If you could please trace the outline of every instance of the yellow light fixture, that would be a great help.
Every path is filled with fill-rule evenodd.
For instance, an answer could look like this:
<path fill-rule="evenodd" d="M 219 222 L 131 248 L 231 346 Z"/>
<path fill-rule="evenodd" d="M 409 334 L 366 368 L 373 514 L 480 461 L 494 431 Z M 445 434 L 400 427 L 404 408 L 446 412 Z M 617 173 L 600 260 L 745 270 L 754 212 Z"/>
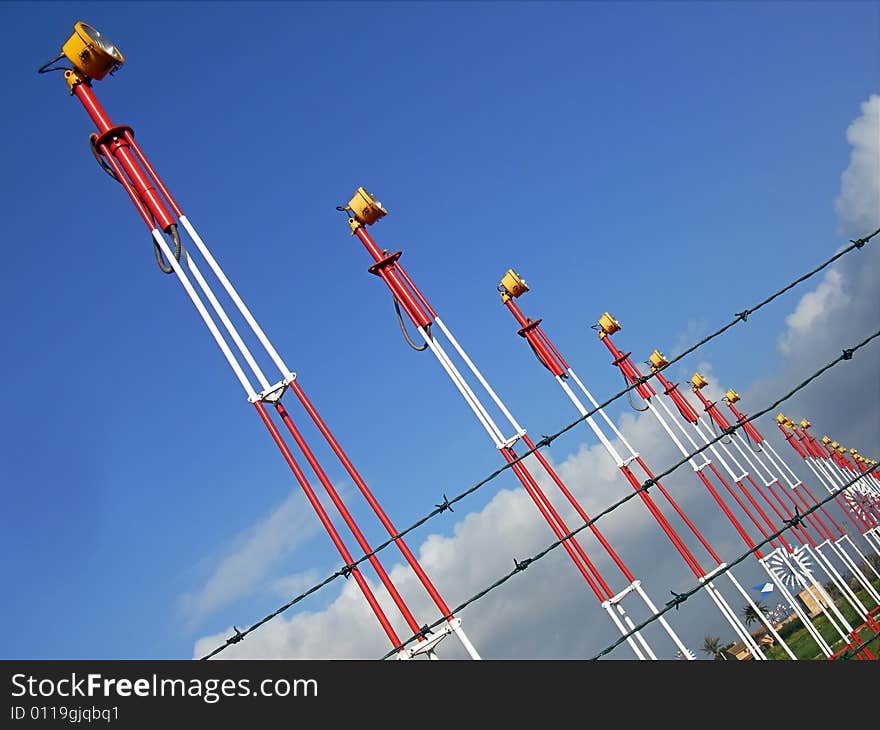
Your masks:
<path fill-rule="evenodd" d="M 736 391 L 732 389 L 728 389 L 725 394 L 725 401 L 730 405 L 734 404 L 740 400 L 740 396 Z"/>
<path fill-rule="evenodd" d="M 345 209 L 350 211 L 357 222 L 363 225 L 371 225 L 387 214 L 387 211 L 377 199 L 363 187 L 359 187 Z"/>
<path fill-rule="evenodd" d="M 649 357 L 649 361 L 652 372 L 656 372 L 669 364 L 668 359 L 656 348 Z"/>
<path fill-rule="evenodd" d="M 598 321 L 599 333 L 600 338 L 609 335 L 613 334 L 621 329 L 621 325 L 610 313 L 606 312 L 601 315 Z"/>
<path fill-rule="evenodd" d="M 100 80 L 120 67 L 124 62 L 124 56 L 115 45 L 93 27 L 79 20 L 74 27 L 74 32 L 62 47 L 62 53 L 72 64 L 76 72 L 86 80 Z"/>
<path fill-rule="evenodd" d="M 700 390 L 708 385 L 708 381 L 698 372 L 695 372 L 691 379 L 692 386 L 694 391 Z"/>
<path fill-rule="evenodd" d="M 507 302 L 511 298 L 517 298 L 530 290 L 525 281 L 511 267 L 503 276 L 498 288 L 501 293 L 503 302 Z"/>

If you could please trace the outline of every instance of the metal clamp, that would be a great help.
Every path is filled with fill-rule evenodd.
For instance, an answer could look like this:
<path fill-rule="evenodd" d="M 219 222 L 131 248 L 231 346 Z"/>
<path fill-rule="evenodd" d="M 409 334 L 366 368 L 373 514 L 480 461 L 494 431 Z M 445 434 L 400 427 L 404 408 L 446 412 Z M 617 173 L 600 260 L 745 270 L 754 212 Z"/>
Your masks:
<path fill-rule="evenodd" d="M 445 638 L 461 626 L 461 619 L 456 617 L 449 621 L 441 628 L 425 637 L 425 640 L 412 647 L 406 649 L 395 656 L 396 660 L 407 660 L 412 659 L 421 654 L 433 653 L 437 645 Z"/>
<path fill-rule="evenodd" d="M 509 438 L 503 442 L 498 446 L 499 449 L 510 448 L 514 445 L 526 434 L 526 430 L 522 429 Z"/>
<path fill-rule="evenodd" d="M 606 600 L 601 604 L 603 608 L 617 604 L 631 592 L 637 590 L 640 585 L 640 580 L 635 580 L 628 586 L 622 590 L 617 594 Z"/>
<path fill-rule="evenodd" d="M 702 583 L 709 581 L 727 567 L 726 563 L 720 563 L 717 567 L 711 570 L 698 579 Z"/>
<path fill-rule="evenodd" d="M 248 397 L 248 401 L 252 403 L 259 401 L 272 403 L 276 403 L 280 400 L 287 388 L 296 378 L 296 373 L 290 372 L 287 377 L 275 384 L 257 394 Z"/>

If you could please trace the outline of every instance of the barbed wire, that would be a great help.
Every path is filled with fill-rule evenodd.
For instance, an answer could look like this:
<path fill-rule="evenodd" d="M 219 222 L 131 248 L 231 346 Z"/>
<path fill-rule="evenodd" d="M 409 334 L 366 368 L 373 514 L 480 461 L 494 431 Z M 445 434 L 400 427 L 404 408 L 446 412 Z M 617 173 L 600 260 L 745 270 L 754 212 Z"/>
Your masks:
<path fill-rule="evenodd" d="M 865 237 L 851 240 L 849 245 L 816 267 L 786 285 L 752 307 L 736 314 L 735 319 L 692 345 L 655 372 L 642 376 L 629 386 L 618 392 L 557 431 L 538 440 L 533 446 L 450 499 L 443 493 L 443 501 L 425 515 L 349 564 L 344 566 L 321 581 L 281 606 L 243 631 L 238 630 L 222 644 L 200 658 L 206 660 L 220 653 L 233 644 L 238 643 L 255 630 L 313 593 L 341 577 L 348 577 L 355 568 L 435 517 L 447 511 L 454 511 L 452 506 L 477 491 L 520 462 L 540 449 L 548 446 L 560 437 L 620 398 L 713 339 L 721 335 L 739 322 L 746 322 L 749 316 L 804 281 L 810 278 L 853 250 L 859 250 L 880 233 L 880 228 Z M 849 359 L 854 351 L 877 335 L 875 335 L 851 350 L 848 358 L 845 353 L 767 409 L 732 427 L 734 429 L 770 410 L 842 359 Z M 576 533 L 592 524 L 595 520 L 620 506 L 651 486 L 669 472 L 664 472 L 645 482 L 639 490 L 633 492 L 577 529 Z M 728 433 L 729 429 L 725 429 L 720 436 L 694 452 L 691 456 L 699 454 Z M 692 457 L 687 457 L 673 466 L 669 471 L 676 469 Z"/>
<path fill-rule="evenodd" d="M 794 516 L 790 519 L 784 521 L 783 526 L 732 561 L 725 563 L 723 568 L 713 575 L 713 579 L 728 572 L 735 566 L 744 561 L 751 555 L 785 532 L 795 527 L 805 518 L 836 497 L 841 492 L 856 484 L 866 474 L 871 474 L 879 465 L 875 465 L 858 475 L 837 490 L 831 492 L 813 506 L 801 513 L 796 507 Z M 622 636 L 624 640 L 636 632 L 649 625 L 666 613 L 682 604 L 699 591 L 708 586 L 709 581 L 697 585 L 683 593 L 677 593 L 672 601 L 668 602 L 664 608 L 658 611 L 655 615 L 632 628 L 626 635 Z M 609 653 L 615 648 L 620 645 L 621 641 L 615 641 L 596 654 L 590 659 L 597 659 Z"/>
<path fill-rule="evenodd" d="M 849 488 L 865 475 L 877 469 L 879 465 L 874 465 L 867 471 L 860 474 L 804 512 L 799 512 L 796 507 L 794 517 L 785 521 L 784 525 L 766 538 L 730 562 L 725 562 L 723 568 L 713 572 L 712 579 L 724 574 L 788 530 L 798 526 L 803 519 L 837 496 L 839 492 Z M 514 560 L 515 568 L 463 602 L 453 610 L 450 616 L 458 613 L 508 581 L 515 575 L 523 571 L 531 564 L 541 559 L 554 550 L 565 540 L 569 539 L 599 519 L 599 514 L 584 525 L 573 530 L 561 539 L 556 541 L 531 557 L 522 561 Z M 635 634 L 687 600 L 693 595 L 707 587 L 711 581 L 705 581 L 682 593 L 674 593 L 674 598 L 649 618 L 634 626 L 614 642 L 590 658 L 595 660 L 610 652 Z M 449 617 L 444 617 L 424 627 L 421 632 L 386 654 L 381 658 L 386 659 L 419 637 L 427 635 L 430 630 L 447 621 Z"/>

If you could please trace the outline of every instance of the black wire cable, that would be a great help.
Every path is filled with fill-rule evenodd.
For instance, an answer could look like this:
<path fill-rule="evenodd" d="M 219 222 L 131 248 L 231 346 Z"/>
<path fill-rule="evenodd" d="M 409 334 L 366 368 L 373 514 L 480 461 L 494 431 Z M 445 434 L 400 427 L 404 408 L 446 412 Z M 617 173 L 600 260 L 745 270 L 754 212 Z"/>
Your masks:
<path fill-rule="evenodd" d="M 644 412 L 650 408 L 647 404 L 643 407 L 638 407 L 635 403 L 632 395 L 632 391 L 628 389 L 626 393 L 629 404 L 632 409 L 637 412 Z M 621 372 L 625 385 L 627 382 L 627 376 L 622 370 Z"/>
<path fill-rule="evenodd" d="M 412 340 L 406 328 L 401 312 L 397 298 L 393 297 L 394 305 L 399 325 L 404 338 L 411 348 L 417 351 L 423 351 L 428 347 L 428 343 L 426 342 L 419 346 Z"/>
<path fill-rule="evenodd" d="M 843 360 L 851 360 L 854 353 L 880 335 L 878 331 L 853 347 L 843 350 L 842 354 L 807 378 L 766 408 L 723 430 L 721 434 L 679 461 L 665 471 L 648 480 L 641 486 L 609 506 L 589 520 L 549 546 L 535 557 L 521 562 L 515 561 L 515 569 L 458 607 L 450 615 L 440 619 L 427 628 L 435 628 L 466 606 L 498 587 L 536 560 L 553 550 L 567 540 L 594 524 L 599 519 L 620 507 L 690 460 L 694 456 L 704 451 L 722 438 L 774 409 Z M 444 501 L 423 517 L 356 560 L 352 564 L 329 576 L 323 581 L 257 622 L 243 632 L 238 632 L 233 638 L 201 658 L 207 659 L 222 651 L 232 643 L 236 643 L 257 628 L 314 592 L 360 564 L 436 516 L 448 510 L 453 512 L 452 505 L 479 489 L 502 473 L 511 466 L 524 459 L 538 449 L 554 440 L 583 419 L 579 419 L 553 435 L 546 436 L 536 443 L 534 448 L 525 452 L 451 499 L 444 497 Z M 388 656 L 419 637 L 415 635 L 390 652 Z"/>
<path fill-rule="evenodd" d="M 99 136 L 97 133 L 90 133 L 89 138 L 90 148 L 95 159 L 104 172 L 110 176 L 115 181 L 119 182 L 119 179 L 116 173 L 104 158 L 98 149 L 97 144 Z"/>
<path fill-rule="evenodd" d="M 122 183 L 115 171 L 104 158 L 97 146 L 98 136 L 95 132 L 89 135 L 90 148 L 96 161 L 103 171 L 118 183 Z M 180 262 L 182 251 L 182 246 L 177 225 L 172 223 L 165 231 L 171 236 L 173 247 L 172 253 L 175 261 Z M 151 241 L 158 267 L 164 274 L 172 274 L 174 269 L 165 259 L 161 248 L 151 234 Z M 157 225 L 151 209 L 148 208 L 154 224 Z M 51 70 L 61 70 L 59 69 L 47 69 Z"/>
<path fill-rule="evenodd" d="M 66 56 L 63 52 L 42 66 L 38 68 L 37 73 L 39 74 L 43 74 L 55 71 L 62 71 L 73 70 L 72 68 L 64 66 L 59 67 L 55 67 L 52 65 Z"/>
<path fill-rule="evenodd" d="M 468 606 L 502 585 L 531 564 L 541 559 L 558 547 L 563 541 L 569 539 L 598 520 L 601 516 L 616 508 L 612 507 L 604 511 L 533 556 L 522 561 L 515 561 L 515 568 L 463 602 L 448 615 L 452 616 L 459 613 Z M 636 625 L 614 642 L 590 658 L 595 660 L 610 652 L 635 634 L 687 600 L 693 595 L 707 587 L 711 581 L 705 581 L 682 593 L 673 593 L 673 599 L 649 618 Z M 732 561 L 725 563 L 725 567 L 712 574 L 712 578 L 725 574 L 752 554 L 777 538 L 786 531 L 795 527 L 806 517 L 837 496 L 838 492 L 832 492 L 803 513 L 798 513 L 775 532 Z M 388 658 L 419 637 L 413 636 L 381 658 Z M 430 630 L 446 622 L 449 617 L 444 617 L 425 627 Z M 865 474 L 871 472 L 865 472 L 841 487 L 841 491 L 853 485 Z M 870 471 L 876 469 L 878 465 L 874 465 Z"/>

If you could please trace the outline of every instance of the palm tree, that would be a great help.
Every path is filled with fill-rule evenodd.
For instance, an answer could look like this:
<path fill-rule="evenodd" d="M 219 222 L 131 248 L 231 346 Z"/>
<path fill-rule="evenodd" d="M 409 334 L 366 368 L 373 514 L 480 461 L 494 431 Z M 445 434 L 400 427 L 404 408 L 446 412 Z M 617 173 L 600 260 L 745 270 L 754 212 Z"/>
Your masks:
<path fill-rule="evenodd" d="M 702 647 L 702 651 L 714 659 L 727 659 L 721 644 L 721 637 L 705 636 Z"/>
<path fill-rule="evenodd" d="M 754 623 L 761 620 L 766 615 L 768 608 L 763 602 L 759 601 L 755 603 L 755 607 L 760 611 L 760 614 L 755 611 L 751 604 L 748 604 L 743 607 L 741 614 L 746 623 L 749 627 Z"/>

